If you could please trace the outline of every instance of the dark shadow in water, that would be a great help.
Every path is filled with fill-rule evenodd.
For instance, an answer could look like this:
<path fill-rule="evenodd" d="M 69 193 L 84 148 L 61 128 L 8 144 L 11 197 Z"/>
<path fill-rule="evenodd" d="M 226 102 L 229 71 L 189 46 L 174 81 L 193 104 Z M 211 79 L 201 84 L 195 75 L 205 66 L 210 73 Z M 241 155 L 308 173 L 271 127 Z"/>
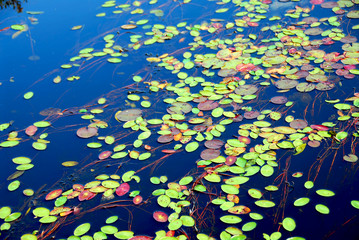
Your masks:
<path fill-rule="evenodd" d="M 0 0 L 0 8 L 3 9 L 9 8 L 11 7 L 19 13 L 21 13 L 23 9 L 22 4 L 22 2 L 27 2 L 27 0 L 19 1 L 21 0 Z"/>

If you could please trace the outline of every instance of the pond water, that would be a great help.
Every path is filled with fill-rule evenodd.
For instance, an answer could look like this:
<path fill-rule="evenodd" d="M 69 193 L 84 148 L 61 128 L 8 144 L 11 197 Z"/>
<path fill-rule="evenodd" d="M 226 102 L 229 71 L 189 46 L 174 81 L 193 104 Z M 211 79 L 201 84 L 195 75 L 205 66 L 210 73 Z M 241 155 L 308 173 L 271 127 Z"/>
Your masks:
<path fill-rule="evenodd" d="M 82 239 L 164 239 L 234 240 L 243 239 L 359 239 L 358 147 L 359 127 L 359 100 L 358 83 L 359 45 L 357 41 L 359 25 L 359 1 L 331 1 L 221 0 L 81 1 L 57 1 L 29 0 L 16 2 L 14 8 L 1 1 L 0 37 L 1 41 L 0 114 L 0 221 L 1 239 Z"/>

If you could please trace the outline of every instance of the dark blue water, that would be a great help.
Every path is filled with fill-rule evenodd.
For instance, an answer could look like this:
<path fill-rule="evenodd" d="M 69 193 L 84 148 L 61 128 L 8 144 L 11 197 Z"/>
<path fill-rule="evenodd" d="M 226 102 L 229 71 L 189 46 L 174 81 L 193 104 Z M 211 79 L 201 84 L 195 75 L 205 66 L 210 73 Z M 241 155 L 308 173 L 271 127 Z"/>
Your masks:
<path fill-rule="evenodd" d="M 188 31 L 202 27 L 202 31 L 211 23 L 235 22 L 235 14 L 247 10 L 237 4 L 202 0 L 185 4 L 181 1 L 160 1 L 151 5 L 146 1 L 139 7 L 131 6 L 118 15 L 111 12 L 122 8 L 102 8 L 99 1 L 68 1 L 54 2 L 30 0 L 24 4 L 21 14 L 11 9 L 0 10 L 0 37 L 1 41 L 0 54 L 0 124 L 11 122 L 11 126 L 0 133 L 0 142 L 5 141 L 11 131 L 17 131 L 20 145 L 10 148 L 0 148 L 0 173 L 2 177 L 0 188 L 0 207 L 9 206 L 13 212 L 21 212 L 23 217 L 11 223 L 11 229 L 1 231 L 0 239 L 19 239 L 23 234 L 33 233 L 40 239 L 65 239 L 72 235 L 75 228 L 86 221 L 92 224 L 87 236 L 99 231 L 109 216 L 118 215 L 120 219 L 113 224 L 119 231 L 130 230 L 137 235 L 155 236 L 155 232 L 162 230 L 168 231 L 168 223 L 159 223 L 153 220 L 152 213 L 157 210 L 164 211 L 169 215 L 175 211 L 169 208 L 161 208 L 152 194 L 155 189 L 168 189 L 167 184 L 154 185 L 148 180 L 152 177 L 168 176 L 168 182 L 177 182 L 184 176 L 191 175 L 196 178 L 206 171 L 195 163 L 201 159 L 200 152 L 205 149 L 202 142 L 198 150 L 188 153 L 184 150 L 170 156 L 160 151 L 164 149 L 173 149 L 175 142 L 164 145 L 157 142 L 159 126 L 150 127 L 153 136 L 143 141 L 153 149 L 151 158 L 141 162 L 127 157 L 120 159 L 107 159 L 98 163 L 98 154 L 107 150 L 111 151 L 116 144 L 127 144 L 125 151 L 133 149 L 132 144 L 141 131 L 136 132 L 125 128 L 113 117 L 117 111 L 133 108 L 141 108 L 145 119 L 162 118 L 169 104 L 162 103 L 165 98 L 178 98 L 172 91 L 161 90 L 152 93 L 146 83 L 134 83 L 132 79 L 135 74 L 143 77 L 145 82 L 156 81 L 175 84 L 183 82 L 169 71 L 145 60 L 149 57 L 157 57 L 167 53 L 181 61 L 183 52 L 189 51 L 193 54 L 216 54 L 219 49 L 200 46 L 194 50 L 189 49 L 195 41 Z M 244 233 L 248 239 L 263 239 L 263 233 L 270 234 L 280 230 L 283 239 L 300 236 L 306 239 L 359 239 L 357 209 L 350 206 L 350 201 L 359 199 L 357 188 L 359 181 L 357 163 L 349 163 L 342 160 L 344 155 L 358 153 L 357 138 L 350 136 L 359 128 L 353 120 L 340 122 L 336 121 L 338 114 L 332 105 L 325 103 L 325 99 L 338 99 L 342 102 L 356 92 L 358 77 L 345 79 L 332 73 L 325 73 L 334 79 L 335 86 L 332 90 L 324 92 L 318 91 L 297 94 L 295 88 L 281 94 L 273 85 L 260 88 L 257 100 L 240 106 L 251 106 L 255 110 L 273 109 L 283 114 L 282 119 L 276 122 L 266 118 L 274 126 L 289 126 L 284 117 L 291 114 L 297 119 L 305 119 L 310 125 L 331 121 L 339 124 L 331 131 L 348 131 L 350 135 L 345 143 L 337 143 L 333 137 L 323 140 L 318 148 L 307 147 L 300 155 L 294 155 L 294 150 L 276 149 L 279 167 L 274 168 L 274 174 L 270 177 L 264 177 L 258 173 L 239 188 L 239 203 L 262 215 L 265 219 L 257 221 L 256 229 Z M 133 180 L 129 183 L 132 191 L 138 190 L 145 202 L 139 206 L 132 204 L 132 198 L 127 195 L 109 200 L 101 200 L 101 194 L 90 200 L 81 202 L 72 198 L 64 205 L 71 208 L 80 207 L 80 214 L 61 217 L 53 224 L 40 224 L 31 211 L 37 207 L 54 208 L 54 201 L 45 201 L 46 194 L 55 189 L 69 190 L 76 183 L 85 185 L 101 174 L 117 174 L 121 176 L 132 169 L 141 180 L 139 184 Z M 222 223 L 218 218 L 229 213 L 212 204 L 207 204 L 215 197 L 227 197 L 218 183 L 210 183 L 202 178 L 201 183 L 207 187 L 209 194 L 193 193 L 187 199 L 192 205 L 183 208 L 180 215 L 192 215 L 196 221 L 196 227 L 181 227 L 174 235 L 186 234 L 190 239 L 196 239 L 197 233 L 203 233 L 218 239 L 230 239 L 221 234 L 229 225 Z M 268 5 L 268 13 L 257 13 L 268 17 L 282 16 L 281 21 L 260 20 L 258 27 L 243 27 L 243 32 L 239 29 L 223 29 L 213 34 L 203 31 L 203 41 L 231 39 L 238 34 L 254 34 L 265 39 L 275 37 L 273 33 L 259 31 L 262 27 L 275 25 L 288 26 L 298 21 L 282 15 L 289 9 L 293 9 L 297 6 L 311 8 L 312 4 L 307 1 L 293 2 L 274 2 Z M 148 25 L 176 26 L 180 22 L 186 22 L 190 29 L 178 28 L 181 34 L 163 42 L 141 47 L 137 50 L 130 48 L 130 36 L 136 34 L 142 35 L 141 41 L 150 38 L 144 33 L 152 31 L 141 26 L 130 30 L 121 29 L 122 25 L 143 19 L 148 19 Z M 74 62 L 80 66 L 62 70 L 61 65 L 66 64 L 83 49 L 90 48 L 100 51 L 105 47 L 104 36 L 114 34 L 114 43 L 124 49 L 120 64 L 108 63 L 105 56 Z M 76 136 L 76 130 L 95 121 L 81 119 L 80 109 L 89 111 L 96 108 L 104 109 L 103 113 L 95 115 L 95 119 L 107 122 L 108 128 L 99 128 L 97 136 L 90 139 L 82 139 Z M 11 158 L 27 155 L 35 166 L 16 179 L 21 183 L 18 189 L 10 192 L 7 188 L 10 181 L 6 179 L 17 170 Z M 249 188 L 256 188 L 264 193 L 263 199 L 270 200 L 276 203 L 275 207 L 268 209 L 258 207 L 247 193 Z M 219 83 L 224 79 L 218 76 L 215 69 L 211 69 L 215 76 L 206 76 L 201 72 L 205 69 L 198 64 L 190 70 L 180 69 L 190 75 L 203 77 L 208 82 Z M 223 141 L 238 136 L 238 128 L 245 123 L 252 123 L 256 120 L 245 119 L 241 122 L 226 125 L 226 131 L 218 138 Z M 153 107 L 146 109 L 142 108 L 139 101 L 128 105 L 127 94 L 136 90 L 138 95 L 149 99 Z M 24 131 L 27 127 L 40 120 L 49 120 L 52 125 L 46 128 L 40 128 L 34 137 L 27 136 Z M 352 36 L 358 36 L 357 30 L 350 30 L 359 21 L 340 15 L 343 19 L 339 28 Z M 274 96 L 285 96 L 295 104 L 290 109 L 267 102 Z M 336 15 L 330 10 L 316 5 L 309 15 L 319 19 Z M 45 151 L 37 151 L 31 145 L 43 133 L 49 133 L 46 138 L 49 142 Z M 286 231 L 280 224 L 285 216 L 295 219 L 297 226 L 293 232 Z M 332 45 L 319 47 L 324 51 L 343 53 L 341 41 Z M 5 29 L 14 24 L 27 24 L 29 29 L 14 37 L 15 30 Z M 318 189 L 329 189 L 335 193 L 335 197 L 325 198 L 314 193 Z M 294 207 L 292 202 L 301 197 L 310 197 L 310 203 L 302 207 Z M 329 206 L 330 215 L 319 214 L 314 208 L 317 203 Z M 244 223 L 254 221 L 248 215 L 239 215 L 243 221 L 232 226 L 241 229 Z M 96 137 L 115 136 L 115 144 L 108 145 Z M 78 161 L 77 167 L 65 168 L 60 164 L 66 161 Z M 102 142 L 102 148 L 90 149 L 85 145 L 90 142 Z M 25 197 L 21 191 L 28 188 L 35 190 L 33 197 Z M 278 192 L 268 192 L 263 189 L 269 185 L 279 185 Z M 58 109 L 54 115 L 44 116 L 39 112 L 48 109 Z M 314 181 L 314 188 L 310 190 L 304 188 L 304 183 L 308 180 Z M 255 80 L 250 75 L 247 84 L 258 84 L 266 79 Z M 150 10 L 163 9 L 164 16 L 155 16 Z M 28 101 L 22 97 L 28 91 L 34 92 L 34 96 Z M 102 97 L 107 98 L 106 107 L 97 104 L 97 100 Z M 251 147 L 262 143 L 262 138 L 252 139 Z M 227 171 L 221 176 L 222 180 L 235 176 Z M 144 14 L 130 14 L 137 8 L 144 9 Z M 43 11 L 38 15 L 28 15 L 25 11 Z M 203 88 L 198 85 L 190 89 L 193 94 Z M 294 172 L 303 172 L 302 178 L 291 177 Z M 214 13 L 219 8 L 228 8 L 227 13 Z M 69 81 L 65 79 L 72 76 L 80 76 L 79 80 Z M 55 85 L 53 78 L 61 76 L 61 82 Z M 81 30 L 70 30 L 75 25 L 83 25 Z M 213 118 L 213 125 L 219 124 L 221 118 Z M 233 111 L 233 107 L 229 105 L 223 107 L 227 111 Z M 359 8 L 355 5 L 344 10 L 351 11 Z M 323 31 L 334 27 L 322 24 Z M 96 208 L 111 203 L 110 208 Z M 106 17 L 95 17 L 100 13 L 106 13 Z M 241 79 L 246 78 L 244 74 L 237 73 Z M 220 153 L 226 157 L 223 146 Z M 278 176 L 287 176 L 282 182 Z M 195 108 L 198 103 L 188 102 Z M 107 235 L 108 239 L 117 239 L 111 235 Z M 112 202 L 117 200 L 129 200 L 124 202 Z M 321 39 L 320 35 L 310 39 Z M 286 163 L 291 165 L 286 171 Z M 139 151 L 146 152 L 142 146 Z"/>

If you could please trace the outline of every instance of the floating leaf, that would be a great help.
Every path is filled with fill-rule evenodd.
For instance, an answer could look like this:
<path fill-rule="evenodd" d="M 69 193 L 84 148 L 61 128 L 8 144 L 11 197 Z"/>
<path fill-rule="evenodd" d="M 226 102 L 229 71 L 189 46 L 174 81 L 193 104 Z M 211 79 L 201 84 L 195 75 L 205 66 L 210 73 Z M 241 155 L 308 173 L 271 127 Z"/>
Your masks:
<path fill-rule="evenodd" d="M 22 214 L 19 212 L 15 212 L 7 216 L 4 220 L 6 222 L 11 222 L 17 220 Z"/>
<path fill-rule="evenodd" d="M 112 235 L 118 232 L 118 228 L 114 226 L 108 225 L 101 227 L 101 230 L 103 233 Z"/>
<path fill-rule="evenodd" d="M 324 189 L 320 189 L 316 191 L 317 194 L 324 197 L 331 197 L 335 195 L 335 193 L 329 190 Z"/>
<path fill-rule="evenodd" d="M 32 98 L 34 94 L 33 92 L 28 92 L 24 94 L 24 99 L 26 99 L 27 100 Z"/>
<path fill-rule="evenodd" d="M 10 191 L 14 191 L 19 188 L 20 184 L 20 181 L 16 180 L 12 182 L 8 185 L 8 190 Z"/>
<path fill-rule="evenodd" d="M 267 200 L 259 200 L 255 202 L 256 205 L 260 207 L 267 208 L 274 207 L 275 205 L 275 203 L 271 201 Z"/>
<path fill-rule="evenodd" d="M 37 207 L 39 208 L 36 208 L 32 211 L 33 213 L 36 217 L 40 217 L 40 218 L 42 217 L 49 216 L 50 212 L 50 210 L 46 208 L 42 207 Z"/>
<path fill-rule="evenodd" d="M 76 133 L 80 138 L 90 138 L 96 135 L 97 135 L 98 129 L 95 127 L 84 127 L 79 129 L 78 129 Z"/>
<path fill-rule="evenodd" d="M 294 203 L 294 207 L 295 206 L 299 207 L 304 206 L 309 203 L 310 199 L 305 197 L 297 199 Z"/>
<path fill-rule="evenodd" d="M 196 150 L 197 150 L 198 146 L 199 148 L 199 143 L 197 142 L 191 142 L 186 145 L 185 150 L 188 152 L 192 152 Z"/>
<path fill-rule="evenodd" d="M 168 226 L 168 229 L 171 230 L 175 230 L 179 229 L 182 225 L 182 220 L 178 219 L 174 220 L 171 222 L 170 223 Z"/>
<path fill-rule="evenodd" d="M 351 204 L 354 208 L 359 209 L 359 201 L 357 200 L 353 200 L 352 199 Z"/>
<path fill-rule="evenodd" d="M 292 231 L 296 228 L 296 224 L 294 220 L 294 219 L 288 217 L 282 220 L 284 221 L 282 222 L 284 229 L 288 231 Z"/>
<path fill-rule="evenodd" d="M 45 198 L 47 200 L 52 200 L 58 197 L 62 194 L 62 189 L 57 189 L 55 190 L 54 190 L 47 194 Z"/>
<path fill-rule="evenodd" d="M 315 207 L 316 210 L 320 213 L 325 214 L 329 214 L 330 211 L 328 207 L 322 204 L 317 204 Z"/>
<path fill-rule="evenodd" d="M 161 211 L 156 211 L 153 213 L 153 217 L 156 221 L 161 222 L 167 222 L 168 218 L 168 215 L 165 213 Z"/>
<path fill-rule="evenodd" d="M 234 215 L 227 215 L 220 217 L 220 220 L 225 223 L 230 224 L 236 224 L 241 222 L 243 220 L 239 217 Z"/>
<path fill-rule="evenodd" d="M 242 231 L 251 231 L 256 228 L 257 224 L 256 222 L 249 222 L 245 224 L 242 226 Z"/>

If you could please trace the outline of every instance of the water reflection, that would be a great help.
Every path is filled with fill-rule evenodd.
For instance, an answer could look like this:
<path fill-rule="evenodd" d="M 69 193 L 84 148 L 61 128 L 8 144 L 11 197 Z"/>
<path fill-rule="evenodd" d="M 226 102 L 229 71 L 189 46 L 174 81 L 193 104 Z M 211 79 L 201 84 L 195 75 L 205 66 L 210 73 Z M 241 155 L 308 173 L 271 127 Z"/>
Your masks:
<path fill-rule="evenodd" d="M 21 13 L 23 9 L 22 5 L 22 1 L 16 0 L 0 0 L 0 7 L 1 9 L 5 9 L 11 7 L 19 13 Z M 23 0 L 23 2 L 27 2 L 27 0 Z"/>

